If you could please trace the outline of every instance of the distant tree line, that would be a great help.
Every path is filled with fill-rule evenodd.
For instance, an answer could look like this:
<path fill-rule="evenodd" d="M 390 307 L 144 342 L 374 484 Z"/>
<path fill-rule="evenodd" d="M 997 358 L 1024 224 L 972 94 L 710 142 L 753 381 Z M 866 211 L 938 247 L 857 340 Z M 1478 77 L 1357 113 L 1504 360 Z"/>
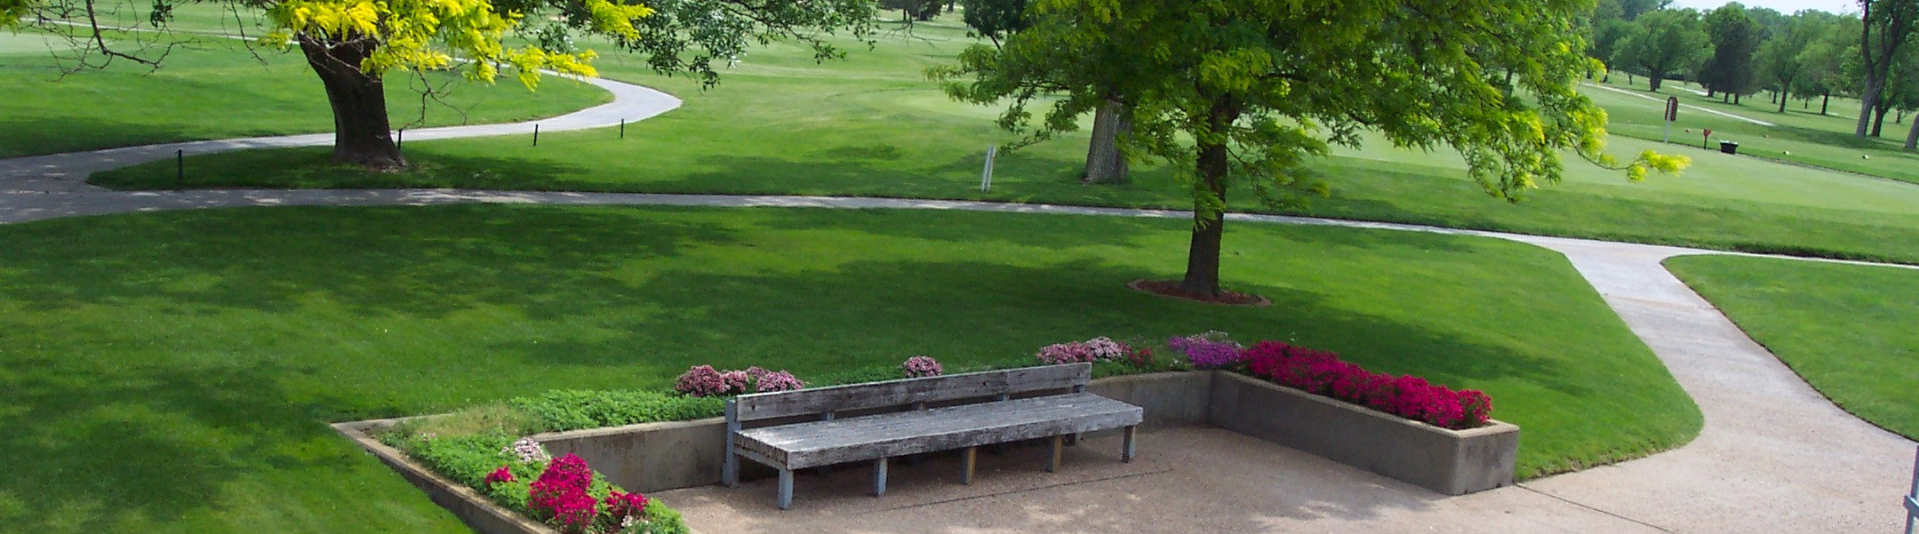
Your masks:
<path fill-rule="evenodd" d="M 1857 0 L 1858 13 L 1840 14 L 1809 10 L 1791 14 L 1733 3 L 1708 11 L 1671 8 L 1669 0 L 1600 0 L 1586 24 L 1588 55 L 1603 62 L 1606 70 L 1594 74 L 1607 81 L 1614 75 L 1625 75 L 1631 83 L 1643 75 L 1654 92 L 1675 79 L 1699 83 L 1707 93 L 1733 105 L 1763 92 L 1778 113 L 1785 113 L 1790 102 L 1797 98 L 1802 110 L 1810 111 L 1816 99 L 1820 114 L 1829 114 L 1831 96 L 1851 97 L 1861 101 L 1855 135 L 1879 137 L 1888 113 L 1900 124 L 1919 107 L 1919 45 L 1907 46 L 1919 22 L 1919 0 Z M 1919 142 L 1919 119 L 1908 130 L 1905 148 L 1912 151 Z"/>

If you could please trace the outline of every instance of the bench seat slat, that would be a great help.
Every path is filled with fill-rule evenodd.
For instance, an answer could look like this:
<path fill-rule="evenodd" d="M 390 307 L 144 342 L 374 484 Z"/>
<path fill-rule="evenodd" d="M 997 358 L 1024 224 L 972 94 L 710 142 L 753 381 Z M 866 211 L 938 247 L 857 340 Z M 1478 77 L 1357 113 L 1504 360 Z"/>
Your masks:
<path fill-rule="evenodd" d="M 739 447 L 787 464 L 790 469 L 795 469 L 1047 437 L 1057 435 L 1120 428 L 1139 424 L 1144 416 L 1142 408 L 1088 393 L 1051 396 L 759 428 L 739 431 Z"/>

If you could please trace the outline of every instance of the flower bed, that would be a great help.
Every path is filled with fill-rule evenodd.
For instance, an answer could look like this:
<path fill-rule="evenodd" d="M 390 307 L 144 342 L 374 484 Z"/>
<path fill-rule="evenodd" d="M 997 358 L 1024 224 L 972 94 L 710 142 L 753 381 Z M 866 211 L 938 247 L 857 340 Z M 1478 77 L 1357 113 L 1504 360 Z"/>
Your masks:
<path fill-rule="evenodd" d="M 1492 408 L 1491 398 L 1477 389 L 1456 391 L 1442 385 L 1431 384 L 1422 378 L 1370 372 L 1353 363 L 1341 361 L 1331 352 L 1319 351 L 1272 341 L 1263 341 L 1244 351 L 1243 360 L 1250 375 L 1309 393 L 1329 397 L 1444 428 L 1457 430 L 1487 425 Z"/>
<path fill-rule="evenodd" d="M 588 467 L 586 462 L 571 454 L 552 459 L 537 442 L 500 433 L 448 437 L 392 431 L 374 433 L 381 442 L 399 450 L 432 471 L 489 498 L 494 504 L 543 524 L 563 534 L 688 534 L 690 530 L 676 510 L 638 493 L 628 493 Z"/>

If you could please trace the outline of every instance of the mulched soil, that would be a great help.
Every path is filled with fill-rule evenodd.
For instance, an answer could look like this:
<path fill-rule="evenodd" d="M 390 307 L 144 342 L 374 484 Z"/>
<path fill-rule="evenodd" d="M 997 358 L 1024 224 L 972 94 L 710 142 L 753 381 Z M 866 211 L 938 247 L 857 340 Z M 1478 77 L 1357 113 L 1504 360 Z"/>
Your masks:
<path fill-rule="evenodd" d="M 1164 297 L 1175 298 L 1217 305 L 1262 307 L 1272 305 L 1271 301 L 1262 296 L 1226 291 L 1221 296 L 1211 296 L 1184 291 L 1179 288 L 1180 280 L 1150 280 L 1140 279 L 1127 284 L 1132 289 Z"/>

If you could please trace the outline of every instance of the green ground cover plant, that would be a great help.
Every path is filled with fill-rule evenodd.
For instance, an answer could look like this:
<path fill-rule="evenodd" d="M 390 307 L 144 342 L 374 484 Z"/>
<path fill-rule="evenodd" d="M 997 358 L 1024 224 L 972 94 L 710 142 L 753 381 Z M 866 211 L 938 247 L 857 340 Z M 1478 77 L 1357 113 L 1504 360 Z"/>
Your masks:
<path fill-rule="evenodd" d="M 281 207 L 117 215 L 0 226 L 0 342 L 0 425 L 0 458 L 17 467 L 0 481 L 0 521 L 29 532 L 464 532 L 464 527 L 325 423 L 435 413 L 564 390 L 664 390 L 690 365 L 779 367 L 815 380 L 847 369 L 892 368 L 908 355 L 934 355 L 952 369 L 1032 357 L 1034 346 L 1094 336 L 1155 339 L 1213 329 L 1336 351 L 1368 368 L 1486 392 L 1499 400 L 1498 417 L 1527 428 L 1519 462 L 1522 476 L 1533 477 L 1647 454 L 1686 443 L 1701 427 L 1699 411 L 1655 358 L 1559 254 L 1530 246 L 1482 238 L 1334 228 L 1231 226 L 1224 275 L 1228 287 L 1273 299 L 1268 309 L 1208 306 L 1131 291 L 1127 280 L 1172 277 L 1182 266 L 1187 221 L 978 213 L 848 210 L 481 206 L 386 208 Z"/>
<path fill-rule="evenodd" d="M 1919 439 L 1919 374 L 1919 332 L 1911 327 L 1919 320 L 1919 306 L 1908 296 L 1919 295 L 1919 271 L 1899 268 L 1727 256 L 1684 256 L 1668 260 L 1665 265 L 1838 406 L 1878 426 L 1912 439 Z"/>

